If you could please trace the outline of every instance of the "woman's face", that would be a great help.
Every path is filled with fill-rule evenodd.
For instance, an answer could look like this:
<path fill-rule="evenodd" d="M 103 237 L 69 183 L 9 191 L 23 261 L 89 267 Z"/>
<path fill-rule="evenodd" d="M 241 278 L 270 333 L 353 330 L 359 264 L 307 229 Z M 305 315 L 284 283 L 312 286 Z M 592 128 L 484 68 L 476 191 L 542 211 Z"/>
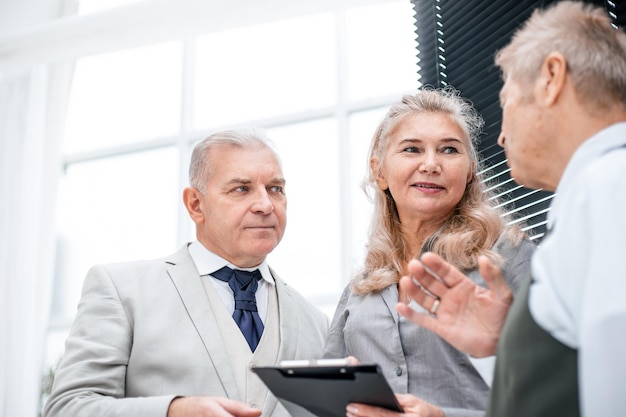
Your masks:
<path fill-rule="evenodd" d="M 472 178 L 474 167 L 469 154 L 468 141 L 462 129 L 447 114 L 429 112 L 410 115 L 400 122 L 391 135 L 377 181 L 379 187 L 384 190 L 389 189 L 396 204 L 400 219 L 403 225 L 410 228 L 419 226 L 422 222 L 440 221 L 448 217 L 462 198 L 468 183 Z M 372 168 L 376 169 L 380 162 L 375 157 L 372 161 Z"/>

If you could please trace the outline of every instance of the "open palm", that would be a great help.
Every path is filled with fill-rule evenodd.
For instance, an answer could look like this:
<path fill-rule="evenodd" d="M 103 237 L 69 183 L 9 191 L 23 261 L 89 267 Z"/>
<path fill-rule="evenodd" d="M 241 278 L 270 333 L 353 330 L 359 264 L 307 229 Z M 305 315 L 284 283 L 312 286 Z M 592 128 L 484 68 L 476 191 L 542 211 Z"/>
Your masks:
<path fill-rule="evenodd" d="M 408 295 L 428 311 L 434 306 L 435 296 L 439 298 L 439 304 L 436 310 L 436 314 L 430 315 L 418 312 L 403 303 L 397 304 L 397 311 L 403 316 L 421 326 L 434 332 L 459 350 L 476 357 L 482 357 L 494 354 L 501 330 L 513 298 L 512 293 L 503 279 L 499 269 L 484 258 L 479 259 L 479 271 L 490 289 L 486 289 L 474 283 L 461 272 L 436 254 L 428 253 L 422 255 L 420 261 L 414 260 L 408 264 L 410 276 L 402 277 L 399 284 Z"/>

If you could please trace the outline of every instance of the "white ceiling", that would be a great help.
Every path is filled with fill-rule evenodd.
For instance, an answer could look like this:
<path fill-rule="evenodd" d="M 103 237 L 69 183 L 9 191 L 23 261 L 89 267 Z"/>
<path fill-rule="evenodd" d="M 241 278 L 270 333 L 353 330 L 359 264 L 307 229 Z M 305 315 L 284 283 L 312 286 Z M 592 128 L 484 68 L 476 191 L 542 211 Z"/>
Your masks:
<path fill-rule="evenodd" d="M 17 70 L 41 63 L 52 63 L 74 58 L 86 54 L 99 53 L 177 38 L 194 33 L 216 31 L 307 14 L 341 9 L 347 6 L 359 6 L 383 2 L 392 0 L 185 0 L 145 0 L 125 6 L 96 13 L 55 18 L 69 8 L 66 0 L 0 0 L 0 71 Z"/>

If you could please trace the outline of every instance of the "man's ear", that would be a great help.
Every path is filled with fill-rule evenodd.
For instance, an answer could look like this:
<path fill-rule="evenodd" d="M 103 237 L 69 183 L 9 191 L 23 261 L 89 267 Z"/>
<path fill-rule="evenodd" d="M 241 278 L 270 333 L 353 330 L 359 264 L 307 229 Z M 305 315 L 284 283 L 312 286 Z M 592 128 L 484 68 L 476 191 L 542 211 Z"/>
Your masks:
<path fill-rule="evenodd" d="M 202 195 L 199 190 L 193 187 L 186 187 L 183 191 L 183 202 L 189 214 L 193 221 L 197 224 L 203 223 L 204 219 L 204 214 L 201 208 L 201 197 Z"/>
<path fill-rule="evenodd" d="M 389 188 L 388 184 L 382 173 L 381 167 L 380 166 L 380 162 L 378 157 L 372 157 L 370 160 L 370 168 L 371 172 L 375 178 L 377 184 L 380 189 L 384 191 Z"/>
<path fill-rule="evenodd" d="M 551 106 L 556 103 L 563 92 L 567 77 L 567 62 L 562 54 L 557 52 L 553 52 L 548 55 L 544 61 L 540 70 L 539 85 L 539 96 L 540 98 L 546 106 Z"/>

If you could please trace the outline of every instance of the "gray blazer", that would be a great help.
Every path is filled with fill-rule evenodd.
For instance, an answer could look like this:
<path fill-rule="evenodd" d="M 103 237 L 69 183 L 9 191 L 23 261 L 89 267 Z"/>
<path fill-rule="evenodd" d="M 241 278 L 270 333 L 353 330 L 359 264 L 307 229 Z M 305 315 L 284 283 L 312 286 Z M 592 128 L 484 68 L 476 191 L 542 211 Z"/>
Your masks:
<path fill-rule="evenodd" d="M 170 402 L 176 396 L 216 396 L 242 400 L 246 394 L 239 392 L 227 353 L 228 346 L 220 335 L 217 322 L 200 277 L 186 245 L 176 253 L 163 259 L 95 266 L 87 273 L 74 324 L 66 343 L 65 353 L 57 371 L 52 391 L 43 413 L 44 417 L 108 416 L 141 417 L 165 416 Z M 280 340 L 276 360 L 316 358 L 321 356 L 328 325 L 327 317 L 272 272 L 276 282 L 280 327 Z M 264 404 L 256 404 L 267 417 L 278 411 L 276 398 L 269 393 Z"/>
<path fill-rule="evenodd" d="M 410 393 L 443 409 L 447 417 L 484 416 L 489 388 L 468 356 L 457 350 L 433 333 L 399 316 L 395 309 L 398 299 L 397 285 L 392 285 L 381 291 L 361 296 L 353 294 L 348 285 L 340 300 L 330 327 L 324 355 L 328 358 L 338 358 L 353 355 L 363 363 L 374 363 L 379 364 L 393 391 L 397 393 Z M 505 279 L 514 292 L 519 287 L 519 283 L 529 276 L 531 256 L 536 246 L 525 240 L 519 247 L 512 247 L 505 242 L 500 241 L 494 249 L 507 260 L 503 268 Z M 486 285 L 477 271 L 469 271 L 469 278 L 482 285 Z M 425 311 L 413 301 L 411 306 L 417 310 Z"/>

